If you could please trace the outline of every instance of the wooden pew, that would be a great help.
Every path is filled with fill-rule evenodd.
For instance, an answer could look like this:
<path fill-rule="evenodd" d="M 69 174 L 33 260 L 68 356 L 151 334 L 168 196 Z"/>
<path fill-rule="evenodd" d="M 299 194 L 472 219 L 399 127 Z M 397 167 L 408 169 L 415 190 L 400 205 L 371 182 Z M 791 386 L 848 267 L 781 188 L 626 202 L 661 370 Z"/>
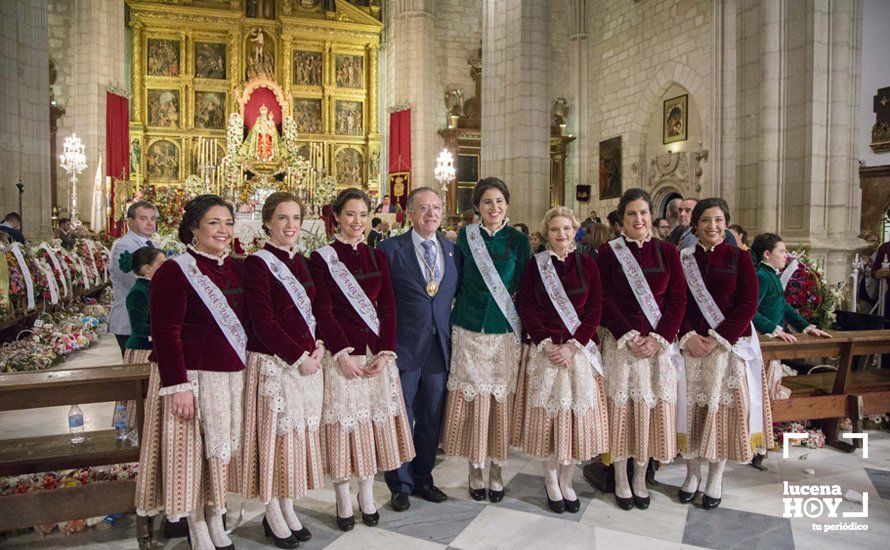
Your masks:
<path fill-rule="evenodd" d="M 141 443 L 144 417 L 144 398 L 148 389 L 149 364 L 141 364 L 0 374 L 0 411 L 23 410 L 44 407 L 135 399 L 137 407 L 137 429 Z M 135 512 L 135 479 L 91 483 L 83 486 L 0 497 L 0 531 L 111 514 Z M 114 429 L 86 432 L 84 443 L 72 444 L 68 433 L 46 436 L 0 440 L 0 475 L 15 475 L 139 461 L 139 447 L 117 440 Z M 150 525 L 147 518 L 137 517 L 137 533 L 141 546 L 150 540 Z"/>
<path fill-rule="evenodd" d="M 807 334 L 799 335 L 797 343 L 761 338 L 761 345 L 765 363 L 775 359 L 782 360 L 810 357 L 838 357 L 837 372 L 802 375 L 783 378 L 782 384 L 792 390 L 790 399 L 772 401 L 773 421 L 778 422 L 801 420 L 824 420 L 823 426 L 828 444 L 850 452 L 859 446 L 861 440 L 845 440 L 839 438 L 838 428 L 841 420 L 847 417 L 851 419 L 854 433 L 862 431 L 862 421 L 865 416 L 890 412 L 890 369 L 874 370 L 852 370 L 854 358 L 858 356 L 886 353 L 890 352 L 890 330 L 871 330 L 867 331 L 830 331 L 832 339 L 815 337 Z"/>

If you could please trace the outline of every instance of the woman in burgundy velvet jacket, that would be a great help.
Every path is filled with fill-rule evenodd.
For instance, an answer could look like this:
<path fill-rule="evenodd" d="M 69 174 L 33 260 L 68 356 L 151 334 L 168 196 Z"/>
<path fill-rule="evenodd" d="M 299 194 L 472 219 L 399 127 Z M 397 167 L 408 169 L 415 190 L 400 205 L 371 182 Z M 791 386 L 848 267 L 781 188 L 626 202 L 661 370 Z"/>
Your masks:
<path fill-rule="evenodd" d="M 693 500 L 701 478 L 700 461 L 709 461 L 708 478 L 702 501 L 705 510 L 719 507 L 722 495 L 722 475 L 727 460 L 744 463 L 752 459 L 755 448 L 766 449 L 765 427 L 771 427 L 770 402 L 766 390 L 766 379 L 756 335 L 752 332 L 752 321 L 758 308 L 758 283 L 751 255 L 725 242 L 723 233 L 730 219 L 728 204 L 721 198 L 708 198 L 698 202 L 692 213 L 692 225 L 699 243 L 681 252 L 681 259 L 686 275 L 688 295 L 680 342 L 685 360 L 686 384 L 687 403 L 681 409 L 687 410 L 686 432 L 679 434 L 681 449 L 687 464 L 687 475 L 678 496 L 682 504 Z M 749 413 L 752 407 L 763 411 L 756 427 L 749 425 Z M 748 401 L 756 394 L 761 395 L 757 403 Z"/>
<path fill-rule="evenodd" d="M 670 462 L 676 456 L 676 416 L 678 371 L 671 358 L 674 343 L 685 311 L 686 289 L 678 252 L 674 246 L 653 237 L 651 230 L 652 200 L 646 191 L 634 188 L 626 191 L 619 202 L 617 211 L 623 223 L 622 235 L 600 247 L 598 263 L 604 294 L 604 308 L 602 324 L 605 328 L 602 347 L 606 374 L 606 389 L 610 410 L 610 448 L 615 465 L 616 501 L 625 511 L 635 506 L 641 509 L 648 508 L 650 501 L 645 481 L 648 459 Z M 635 459 L 632 491 L 627 478 L 627 458 Z M 649 303 L 646 314 L 640 304 Z M 635 282 L 633 291 L 630 280 Z"/>
<path fill-rule="evenodd" d="M 592 257 L 576 251 L 574 239 L 579 223 L 570 209 L 556 206 L 545 214 L 542 225 L 548 248 L 527 262 L 520 284 L 518 307 L 522 323 L 533 344 L 525 365 L 523 402 L 514 418 L 522 422 L 520 445 L 523 451 L 544 460 L 545 484 L 549 506 L 555 513 L 578 512 L 580 504 L 571 483 L 576 465 L 608 450 L 608 416 L 596 332 L 602 312 L 602 291 L 599 271 Z M 563 294 L 570 302 L 562 314 L 556 309 L 550 293 L 559 299 Z M 577 324 L 570 330 L 561 314 Z"/>
<path fill-rule="evenodd" d="M 227 255 L 233 236 L 234 220 L 232 206 L 216 195 L 200 195 L 186 204 L 178 238 L 188 247 L 188 252 L 164 263 L 153 276 L 150 304 L 150 321 L 153 350 L 150 358 L 156 365 L 151 375 L 136 497 L 137 513 L 150 515 L 162 510 L 172 522 L 187 516 L 192 544 L 198 547 L 230 547 L 232 543 L 226 534 L 222 521 L 226 495 L 237 476 L 228 476 L 235 463 L 232 458 L 240 451 L 244 360 L 246 353 L 247 320 L 242 292 L 242 265 Z"/>
<path fill-rule="evenodd" d="M 373 477 L 376 472 L 392 470 L 411 460 L 415 453 L 396 366 L 396 306 L 385 253 L 366 246 L 364 237 L 371 201 L 364 192 L 354 188 L 342 190 L 332 205 L 339 230 L 333 243 L 311 254 L 310 269 L 318 291 L 314 306 L 320 334 L 329 352 L 323 363 L 325 377 L 323 419 L 325 450 L 325 467 L 335 486 L 338 527 L 346 532 L 354 527 L 354 517 L 349 492 L 349 480 L 353 475 L 359 479 L 359 505 L 365 525 L 375 526 L 380 518 L 373 500 Z"/>
<path fill-rule="evenodd" d="M 267 198 L 262 209 L 263 226 L 269 238 L 263 249 L 247 257 L 244 268 L 244 291 L 251 322 L 245 396 L 244 449 L 245 453 L 242 498 L 259 498 L 267 508 L 263 523 L 266 535 L 280 548 L 295 548 L 299 542 L 309 540 L 312 534 L 302 525 L 294 510 L 293 502 L 311 490 L 323 487 L 323 459 L 319 429 L 323 397 L 323 374 L 319 365 L 325 349 L 316 334 L 316 322 L 311 307 L 317 291 L 306 260 L 295 247 L 301 228 L 303 208 L 296 196 L 288 192 L 275 192 Z"/>

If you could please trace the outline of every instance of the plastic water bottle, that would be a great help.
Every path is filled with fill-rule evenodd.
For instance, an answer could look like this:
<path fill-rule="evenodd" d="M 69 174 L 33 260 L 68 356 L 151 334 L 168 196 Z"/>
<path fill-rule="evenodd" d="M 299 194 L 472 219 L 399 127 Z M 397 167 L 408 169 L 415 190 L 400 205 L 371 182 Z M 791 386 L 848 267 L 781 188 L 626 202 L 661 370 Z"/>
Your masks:
<path fill-rule="evenodd" d="M 84 442 L 84 417 L 82 412 L 78 405 L 72 405 L 68 413 L 68 425 L 72 443 L 77 444 Z"/>
<path fill-rule="evenodd" d="M 127 419 L 126 402 L 121 401 L 116 404 L 114 413 L 113 422 L 116 432 L 116 436 L 119 441 L 126 440 L 128 435 L 129 427 Z"/>

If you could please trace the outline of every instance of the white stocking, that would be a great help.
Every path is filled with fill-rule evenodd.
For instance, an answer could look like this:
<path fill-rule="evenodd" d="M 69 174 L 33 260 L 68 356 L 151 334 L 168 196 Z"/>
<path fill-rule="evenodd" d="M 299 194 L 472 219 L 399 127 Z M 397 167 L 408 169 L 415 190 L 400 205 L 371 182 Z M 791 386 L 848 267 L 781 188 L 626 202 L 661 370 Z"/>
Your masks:
<path fill-rule="evenodd" d="M 617 460 L 613 463 L 615 479 L 615 495 L 621 498 L 631 498 L 633 495 L 628 481 L 627 472 L 627 459 L 620 459 L 622 460 Z"/>
<path fill-rule="evenodd" d="M 189 533 L 191 541 L 191 548 L 195 550 L 216 550 L 212 541 L 208 530 L 208 526 L 204 518 L 203 512 L 200 508 L 187 516 L 187 520 L 189 529 Z"/>
<path fill-rule="evenodd" d="M 265 505 L 265 517 L 274 535 L 279 538 L 288 538 L 291 534 L 290 530 L 282 514 L 279 504 L 275 498 L 272 498 L 269 503 Z"/>
<path fill-rule="evenodd" d="M 641 461 L 635 461 L 635 465 L 632 483 L 633 485 L 633 491 L 635 495 L 641 498 L 645 498 L 649 496 L 648 490 L 646 484 L 646 474 L 648 463 L 648 459 L 644 459 Z"/>
<path fill-rule="evenodd" d="M 493 459 L 490 464 L 489 481 L 489 489 L 495 491 L 500 491 L 504 489 L 501 473 L 501 466 L 496 462 Z"/>
<path fill-rule="evenodd" d="M 469 487 L 475 490 L 484 489 L 483 470 L 481 467 L 475 467 L 471 461 L 469 464 Z"/>
<path fill-rule="evenodd" d="M 338 516 L 342 518 L 347 518 L 353 516 L 354 512 L 352 507 L 350 495 L 350 486 L 348 478 L 346 481 L 334 482 L 335 495 L 337 504 Z"/>
<path fill-rule="evenodd" d="M 376 512 L 376 508 L 373 495 L 373 488 L 374 476 L 370 475 L 360 479 L 359 488 L 359 499 L 362 512 L 366 514 L 372 514 Z"/>
<path fill-rule="evenodd" d="M 722 490 L 723 476 L 726 460 L 709 462 L 707 486 L 705 494 L 713 498 L 722 498 Z"/>
<path fill-rule="evenodd" d="M 543 462 L 545 486 L 549 500 L 558 501 L 563 499 L 558 478 L 558 470 L 555 455 Z"/>
<path fill-rule="evenodd" d="M 559 484 L 561 492 L 564 498 L 569 501 L 573 501 L 577 500 L 577 496 L 573 488 L 573 478 L 576 467 L 574 464 L 564 464 L 559 466 Z"/>
<path fill-rule="evenodd" d="M 292 531 L 299 531 L 304 527 L 295 512 L 294 507 L 293 499 L 280 498 L 279 501 L 280 508 L 284 519 L 288 527 Z"/>
<path fill-rule="evenodd" d="M 210 536 L 214 546 L 219 547 L 225 547 L 230 546 L 232 542 L 226 533 L 222 519 L 222 513 L 214 510 L 212 506 L 208 506 L 205 510 L 205 515 Z"/>
<path fill-rule="evenodd" d="M 681 486 L 681 490 L 687 493 L 694 493 L 698 488 L 701 478 L 701 461 L 696 458 L 691 459 L 686 459 L 685 461 L 687 469 L 687 473 L 686 478 Z"/>

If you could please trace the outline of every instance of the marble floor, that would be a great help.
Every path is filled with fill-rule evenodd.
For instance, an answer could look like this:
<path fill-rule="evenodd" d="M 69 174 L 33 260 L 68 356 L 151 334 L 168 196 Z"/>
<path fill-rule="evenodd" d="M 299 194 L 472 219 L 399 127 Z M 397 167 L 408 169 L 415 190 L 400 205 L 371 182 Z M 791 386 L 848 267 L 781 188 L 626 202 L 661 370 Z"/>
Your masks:
<path fill-rule="evenodd" d="M 539 548 L 649 550 L 691 548 L 730 549 L 768 548 L 772 550 L 793 549 L 886 548 L 890 535 L 890 433 L 870 431 L 868 459 L 859 450 L 851 455 L 830 448 L 814 450 L 791 447 L 788 459 L 773 451 L 765 461 L 766 473 L 744 465 L 727 465 L 723 503 L 717 510 L 705 511 L 699 501 L 685 506 L 676 501 L 676 492 L 686 473 L 680 464 L 663 466 L 656 476 L 660 486 L 650 488 L 652 504 L 649 510 L 621 511 L 612 497 L 595 491 L 577 474 L 575 486 L 582 502 L 579 513 L 555 515 L 547 509 L 540 462 L 514 452 L 503 472 L 507 490 L 505 500 L 497 504 L 474 502 L 467 493 L 467 466 L 463 460 L 442 459 L 434 472 L 436 482 L 450 498 L 443 504 L 431 504 L 412 497 L 410 510 L 398 514 L 389 508 L 387 487 L 379 475 L 375 487 L 381 518 L 379 527 L 370 528 L 359 523 L 349 534 L 338 531 L 334 524 L 334 495 L 330 487 L 314 492 L 297 503 L 298 513 L 314 537 L 300 547 L 308 549 L 494 549 Z M 793 485 L 838 485 L 845 495 L 849 490 L 868 497 L 868 517 L 783 518 L 783 485 L 786 481 Z M 125 517 L 104 531 L 90 530 L 69 537 L 56 533 L 42 539 L 32 534 L 0 540 L 0 548 L 136 548 L 134 517 Z M 64 429 L 64 410 L 57 415 L 0 414 L 0 439 Z M 262 507 L 257 501 L 244 502 L 244 520 L 232 535 L 238 549 L 270 547 L 261 530 Z M 104 339 L 98 346 L 71 358 L 71 364 L 85 366 L 113 362 L 117 357 L 114 339 Z M 111 413 L 110 405 L 84 407 L 88 425 L 106 425 Z M 165 541 L 158 532 L 155 537 L 156 548 L 187 549 L 185 539 Z M 863 510 L 854 496 L 839 503 L 838 514 Z M 229 516 L 235 518 L 242 502 L 233 496 Z M 850 526 L 855 522 L 860 530 L 826 531 Z"/>

